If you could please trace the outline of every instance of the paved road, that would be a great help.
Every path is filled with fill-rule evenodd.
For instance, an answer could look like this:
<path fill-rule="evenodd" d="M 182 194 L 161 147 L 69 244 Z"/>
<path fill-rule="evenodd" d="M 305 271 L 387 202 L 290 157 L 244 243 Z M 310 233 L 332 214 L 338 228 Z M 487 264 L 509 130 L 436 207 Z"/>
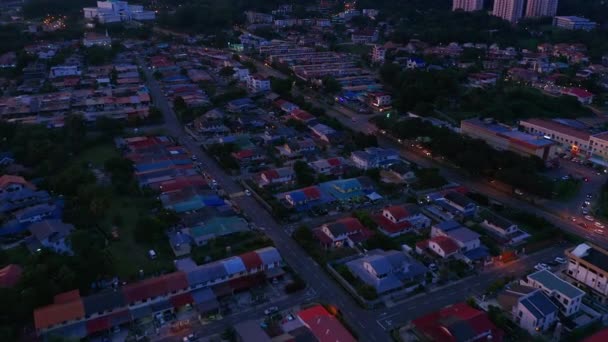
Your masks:
<path fill-rule="evenodd" d="M 368 341 L 387 341 L 391 338 L 382 328 L 375 323 L 376 318 L 373 313 L 360 308 L 351 297 L 330 278 L 297 243 L 288 236 L 284 230 L 264 208 L 252 197 L 243 196 L 232 199 L 248 217 L 254 223 L 259 227 L 264 227 L 266 233 L 274 242 L 285 261 L 319 294 L 322 301 L 337 306 L 342 312 L 347 322 L 351 323 L 353 328 L 361 340 Z M 222 187 L 229 194 L 243 191 L 242 187 L 237 183 L 218 166 L 213 159 L 203 152 L 199 146 L 185 132 L 177 117 L 164 96 L 158 83 L 154 78 L 151 71 L 146 68 L 144 63 L 140 62 L 146 76 L 147 84 L 155 104 L 163 113 L 166 127 L 170 134 L 180 138 L 181 143 L 197 156 L 199 160 L 205 164 L 207 173 L 211 175 Z"/>
<path fill-rule="evenodd" d="M 388 330 L 402 326 L 406 324 L 411 320 L 423 315 L 437 310 L 448 305 L 463 301 L 469 297 L 482 295 L 493 282 L 507 276 L 519 277 L 524 275 L 538 263 L 551 261 L 557 256 L 563 256 L 565 246 L 556 246 L 522 258 L 509 264 L 488 269 L 479 275 L 474 276 L 432 292 L 419 295 L 396 306 L 386 309 L 376 311 L 378 318 L 377 324 L 382 327 Z"/>

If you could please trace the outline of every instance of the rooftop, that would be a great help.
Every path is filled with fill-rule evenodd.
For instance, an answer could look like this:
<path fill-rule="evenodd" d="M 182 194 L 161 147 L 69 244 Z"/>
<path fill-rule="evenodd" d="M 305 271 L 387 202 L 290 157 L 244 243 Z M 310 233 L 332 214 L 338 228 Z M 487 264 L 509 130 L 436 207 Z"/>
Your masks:
<path fill-rule="evenodd" d="M 518 131 L 510 127 L 496 123 L 485 123 L 484 121 L 477 119 L 470 119 L 461 121 L 461 125 L 470 125 L 489 132 L 506 139 L 538 147 L 548 146 L 554 144 L 554 142 L 543 137 Z"/>
<path fill-rule="evenodd" d="M 541 291 L 536 291 L 521 299 L 521 304 L 529 311 L 538 319 L 542 318 L 557 312 L 559 310 L 554 303 Z"/>
<path fill-rule="evenodd" d="M 552 291 L 556 291 L 570 298 L 574 298 L 585 294 L 585 292 L 558 277 L 550 271 L 546 270 L 541 270 L 543 271 L 538 271 L 527 276 L 528 278 L 533 280 L 541 284 L 548 289 Z"/>
<path fill-rule="evenodd" d="M 608 251 L 594 245 L 585 243 L 579 245 L 570 251 L 570 255 L 571 254 L 582 259 L 608 273 Z"/>
<path fill-rule="evenodd" d="M 590 133 L 570 127 L 566 125 L 550 120 L 533 118 L 533 119 L 520 120 L 521 125 L 529 124 L 544 128 L 544 129 L 557 132 L 561 134 L 572 136 L 585 141 L 589 140 L 590 136 Z"/>

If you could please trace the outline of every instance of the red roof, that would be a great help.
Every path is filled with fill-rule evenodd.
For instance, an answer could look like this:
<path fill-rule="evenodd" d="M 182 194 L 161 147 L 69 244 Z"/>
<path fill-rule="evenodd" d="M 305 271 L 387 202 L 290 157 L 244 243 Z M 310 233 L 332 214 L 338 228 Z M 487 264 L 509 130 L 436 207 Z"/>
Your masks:
<path fill-rule="evenodd" d="M 0 269 L 0 288 L 9 288 L 14 286 L 18 283 L 21 278 L 22 272 L 22 268 L 18 265 L 14 264 L 10 264 Z"/>
<path fill-rule="evenodd" d="M 580 88 L 569 88 L 562 92 L 565 94 L 571 95 L 575 96 L 579 98 L 589 98 L 594 96 L 594 94 L 584 89 Z"/>
<path fill-rule="evenodd" d="M 72 302 L 80 299 L 80 294 L 78 289 L 62 293 L 59 294 L 54 297 L 54 303 L 57 304 L 62 304 Z"/>
<path fill-rule="evenodd" d="M 4 176 L 0 176 L 0 188 L 4 188 L 9 185 L 14 183 L 23 185 L 24 186 L 33 189 L 35 189 L 34 185 L 33 185 L 20 176 L 10 175 L 2 175 Z"/>
<path fill-rule="evenodd" d="M 314 116 L 308 112 L 301 109 L 295 109 L 290 113 L 293 118 L 297 120 L 304 121 L 304 122 L 309 121 L 315 119 L 315 116 Z"/>
<path fill-rule="evenodd" d="M 188 287 L 187 279 L 185 273 L 181 272 L 175 272 L 163 276 L 152 278 L 128 285 L 123 288 L 123 293 L 127 302 L 132 303 L 150 298 L 168 294 L 170 292 L 184 289 Z"/>
<path fill-rule="evenodd" d="M 241 159 L 250 158 L 254 155 L 254 151 L 250 149 L 245 149 L 247 150 L 242 150 L 237 152 L 233 152 L 233 156 L 237 159 Z"/>
<path fill-rule="evenodd" d="M 239 257 L 240 257 L 247 270 L 250 270 L 259 268 L 262 266 L 263 262 L 262 260 L 257 253 L 256 253 L 252 251 L 240 255 Z"/>
<path fill-rule="evenodd" d="M 338 158 L 330 158 L 326 160 L 329 165 L 333 167 L 334 167 L 342 165 L 342 161 Z"/>
<path fill-rule="evenodd" d="M 604 329 L 584 339 L 582 342 L 604 342 L 608 341 L 608 328 L 604 328 Z"/>
<path fill-rule="evenodd" d="M 355 342 L 356 340 L 334 316 L 330 315 L 324 307 L 319 305 L 303 310 L 298 313 L 298 316 L 311 331 L 318 341 L 323 342 L 334 342 L 338 341 L 343 342 L 348 342 L 350 341 Z"/>
<path fill-rule="evenodd" d="M 205 180 L 200 176 L 193 177 L 181 177 L 168 181 L 160 183 L 159 190 L 163 193 L 171 192 L 187 188 L 195 187 L 199 186 L 203 186 L 207 184 Z"/>
<path fill-rule="evenodd" d="M 60 324 L 66 321 L 71 321 L 83 318 L 85 315 L 84 306 L 79 296 L 78 298 L 68 302 L 62 303 L 56 303 L 43 307 L 35 309 L 33 313 L 34 317 L 34 323 L 37 330 L 45 329 L 55 325 Z M 67 298 L 73 298 L 73 290 L 66 295 L 61 294 L 55 297 L 61 300 L 67 300 Z"/>
<path fill-rule="evenodd" d="M 448 237 L 444 236 L 437 236 L 430 239 L 429 238 L 429 242 L 433 242 L 437 244 L 443 251 L 446 255 L 450 255 L 457 252 L 459 250 L 459 246 L 453 240 Z"/>
<path fill-rule="evenodd" d="M 303 192 L 307 199 L 317 199 L 321 198 L 321 193 L 319 189 L 315 186 L 311 186 L 300 190 Z"/>
<path fill-rule="evenodd" d="M 409 213 L 406 209 L 406 208 L 400 205 L 393 205 L 386 208 L 384 209 L 387 211 L 398 221 L 399 221 L 408 217 L 409 217 Z"/>
<path fill-rule="evenodd" d="M 424 335 L 429 341 L 454 342 L 482 335 L 486 332 L 491 332 L 484 338 L 480 338 L 474 340 L 477 341 L 490 340 L 490 334 L 492 341 L 502 342 L 503 332 L 496 327 L 490 320 L 485 312 L 473 308 L 464 303 L 457 303 L 427 315 L 418 318 L 412 321 L 412 323 L 417 331 Z M 454 336 L 464 332 L 468 336 Z M 458 329 L 453 329 L 454 325 L 458 325 Z M 463 329 L 463 323 L 466 328 Z"/>
<path fill-rule="evenodd" d="M 263 175 L 269 180 L 277 179 L 279 178 L 279 174 L 278 173 L 275 169 L 270 169 L 272 170 L 266 170 L 262 172 L 262 176 Z"/>
<path fill-rule="evenodd" d="M 190 293 L 184 293 L 176 295 L 170 298 L 170 303 L 176 308 L 180 308 L 188 304 L 190 304 L 194 303 L 194 299 Z"/>
<path fill-rule="evenodd" d="M 391 221 L 382 215 L 377 214 L 372 216 L 372 218 L 378 225 L 381 229 L 391 234 L 398 233 L 408 229 L 412 226 L 410 222 L 406 221 L 395 223 Z"/>
<path fill-rule="evenodd" d="M 334 222 L 343 224 L 350 230 L 348 231 L 352 231 L 365 230 L 366 229 L 363 225 L 357 218 L 351 217 L 346 217 L 337 220 Z"/>
<path fill-rule="evenodd" d="M 112 324 L 111 323 L 110 316 L 103 316 L 105 317 L 101 317 L 90 320 L 86 322 L 86 326 L 87 334 L 92 334 L 97 332 L 109 330 L 110 329 Z"/>

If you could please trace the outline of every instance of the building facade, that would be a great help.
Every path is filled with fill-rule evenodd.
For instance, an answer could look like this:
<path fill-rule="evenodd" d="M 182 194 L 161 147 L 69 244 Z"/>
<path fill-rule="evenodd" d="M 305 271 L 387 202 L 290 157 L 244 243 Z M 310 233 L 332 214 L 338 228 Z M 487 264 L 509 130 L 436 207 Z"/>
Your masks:
<path fill-rule="evenodd" d="M 484 0 L 453 0 L 453 4 L 452 9 L 454 11 L 458 10 L 462 10 L 467 12 L 474 11 L 478 11 L 483 9 Z"/>
<path fill-rule="evenodd" d="M 514 23 L 521 19 L 523 14 L 524 0 L 495 0 L 492 15 L 499 17 L 510 22 Z"/>
<path fill-rule="evenodd" d="M 565 251 L 568 258 L 568 265 L 566 275 L 572 279 L 578 284 L 588 289 L 591 296 L 603 303 L 608 303 L 608 251 L 598 246 L 588 243 L 584 243 Z"/>
<path fill-rule="evenodd" d="M 557 144 L 551 140 L 543 137 L 524 133 L 508 126 L 476 119 L 470 119 L 461 121 L 461 133 L 476 139 L 484 140 L 489 145 L 498 150 L 508 150 L 524 156 L 536 156 L 545 161 L 555 157 L 557 150 Z"/>
<path fill-rule="evenodd" d="M 558 0 L 528 0 L 527 2 L 525 16 L 528 17 L 552 17 L 556 15 L 558 3 Z"/>
<path fill-rule="evenodd" d="M 554 18 L 553 25 L 560 28 L 571 30 L 585 30 L 589 31 L 595 29 L 598 24 L 585 18 L 573 16 L 556 16 Z"/>

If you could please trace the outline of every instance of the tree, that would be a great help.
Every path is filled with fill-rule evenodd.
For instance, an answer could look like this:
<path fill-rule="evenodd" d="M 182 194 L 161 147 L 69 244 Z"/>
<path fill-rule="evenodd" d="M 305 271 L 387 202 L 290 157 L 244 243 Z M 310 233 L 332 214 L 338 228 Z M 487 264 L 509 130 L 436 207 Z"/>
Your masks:
<path fill-rule="evenodd" d="M 227 66 L 220 69 L 219 74 L 221 76 L 227 78 L 232 76 L 235 72 L 233 67 Z"/>
<path fill-rule="evenodd" d="M 155 217 L 140 217 L 137 222 L 134 232 L 134 237 L 137 242 L 146 243 L 152 243 L 160 241 L 165 238 L 164 234 L 167 227 L 160 220 Z"/>
<path fill-rule="evenodd" d="M 327 92 L 330 94 L 335 94 L 341 91 L 342 87 L 341 83 L 337 81 L 334 77 L 330 76 L 327 76 L 323 78 L 322 83 L 325 90 Z"/>
<path fill-rule="evenodd" d="M 273 77 L 270 79 L 271 83 L 271 90 L 276 93 L 282 96 L 286 96 L 290 94 L 292 90 L 293 80 L 289 79 L 290 78 L 284 79 L 282 79 Z"/>
<path fill-rule="evenodd" d="M 314 172 L 307 163 L 299 160 L 294 163 L 294 170 L 296 177 L 297 182 L 299 186 L 304 187 L 312 185 L 316 181 L 315 177 Z"/>

